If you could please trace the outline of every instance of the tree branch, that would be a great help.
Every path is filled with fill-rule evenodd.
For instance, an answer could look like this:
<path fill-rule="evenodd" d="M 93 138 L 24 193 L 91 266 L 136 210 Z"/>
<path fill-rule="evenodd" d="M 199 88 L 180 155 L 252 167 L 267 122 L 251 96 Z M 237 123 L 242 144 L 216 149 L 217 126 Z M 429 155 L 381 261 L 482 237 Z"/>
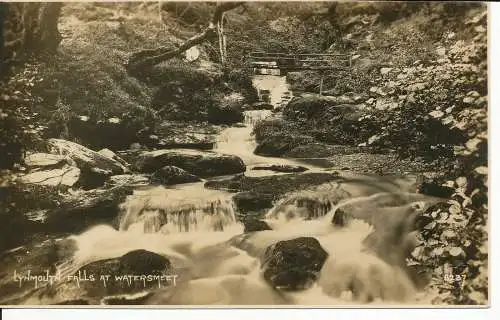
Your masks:
<path fill-rule="evenodd" d="M 177 48 L 173 49 L 166 47 L 162 47 L 155 49 L 147 49 L 133 54 L 129 59 L 127 66 L 129 73 L 136 74 L 142 70 L 148 69 L 161 62 L 177 56 L 183 52 L 196 45 L 200 44 L 209 39 L 217 36 L 216 28 L 217 24 L 221 21 L 224 13 L 241 5 L 244 2 L 224 2 L 217 5 L 214 14 L 208 27 L 202 32 L 194 36 L 187 40 Z"/>

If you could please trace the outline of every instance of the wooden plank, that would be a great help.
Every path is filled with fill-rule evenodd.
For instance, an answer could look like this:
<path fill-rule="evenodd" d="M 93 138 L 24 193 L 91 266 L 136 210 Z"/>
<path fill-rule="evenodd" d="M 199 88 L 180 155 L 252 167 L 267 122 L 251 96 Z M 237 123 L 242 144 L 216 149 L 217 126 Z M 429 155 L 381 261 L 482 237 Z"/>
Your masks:
<path fill-rule="evenodd" d="M 291 56 L 289 57 L 298 56 L 343 56 L 347 57 L 352 55 L 349 54 L 343 54 L 323 53 L 315 53 L 307 54 L 299 53 L 295 54 L 283 53 L 261 52 L 252 52 L 248 55 L 269 56 Z"/>

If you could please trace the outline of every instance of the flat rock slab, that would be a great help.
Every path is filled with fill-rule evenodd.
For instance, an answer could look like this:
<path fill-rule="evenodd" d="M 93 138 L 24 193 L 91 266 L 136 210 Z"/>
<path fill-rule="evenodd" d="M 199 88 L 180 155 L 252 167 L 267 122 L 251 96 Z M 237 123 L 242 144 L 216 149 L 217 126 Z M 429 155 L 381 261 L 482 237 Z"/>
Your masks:
<path fill-rule="evenodd" d="M 108 171 L 113 174 L 121 174 L 125 172 L 124 166 L 115 160 L 83 146 L 73 142 L 61 139 L 49 139 L 48 142 L 49 146 L 52 150 L 52 153 L 69 157 L 69 158 L 75 162 L 78 167 L 83 170 L 91 170 L 92 168 L 96 168 L 100 170 Z"/>
<path fill-rule="evenodd" d="M 25 161 L 25 165 L 29 168 L 40 168 L 56 166 L 64 162 L 66 158 L 64 156 L 46 153 L 34 153 L 26 156 Z"/>
<path fill-rule="evenodd" d="M 268 170 L 278 172 L 288 173 L 303 172 L 308 170 L 308 168 L 302 166 L 284 165 L 270 165 L 266 166 L 256 166 L 251 169 L 254 170 Z"/>
<path fill-rule="evenodd" d="M 242 160 L 236 156 L 217 153 L 185 149 L 165 149 L 147 152 L 144 152 L 139 155 L 134 167 L 137 171 L 147 173 L 152 173 L 166 166 L 175 166 L 197 176 L 204 177 L 220 176 L 240 173 L 245 171 L 246 167 Z"/>
<path fill-rule="evenodd" d="M 80 169 L 69 165 L 65 165 L 61 168 L 54 169 L 48 170 L 43 170 L 30 173 L 21 177 L 21 182 L 29 184 L 35 184 L 49 186 L 66 186 L 70 187 L 77 183 L 80 178 Z"/>

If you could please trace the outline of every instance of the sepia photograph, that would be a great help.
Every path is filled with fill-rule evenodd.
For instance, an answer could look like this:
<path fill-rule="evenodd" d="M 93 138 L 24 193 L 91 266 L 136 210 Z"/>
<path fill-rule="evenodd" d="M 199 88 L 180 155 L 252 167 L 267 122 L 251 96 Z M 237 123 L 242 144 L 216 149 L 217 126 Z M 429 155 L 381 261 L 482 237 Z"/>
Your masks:
<path fill-rule="evenodd" d="M 488 6 L 485 2 L 381 1 L 239 1 L 11 2 L 0 2 L 0 307 L 23 308 L 111 307 L 144 308 L 415 308 L 490 307 L 488 177 Z"/>

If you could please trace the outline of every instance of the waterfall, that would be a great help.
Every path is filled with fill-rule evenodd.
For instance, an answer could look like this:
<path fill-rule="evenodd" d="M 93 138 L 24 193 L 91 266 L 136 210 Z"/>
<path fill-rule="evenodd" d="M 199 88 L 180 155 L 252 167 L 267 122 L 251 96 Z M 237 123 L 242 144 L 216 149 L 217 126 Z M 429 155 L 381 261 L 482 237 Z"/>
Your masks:
<path fill-rule="evenodd" d="M 138 230 L 147 233 L 161 233 L 168 234 L 184 232 L 209 231 L 224 231 L 225 227 L 236 224 L 236 219 L 232 200 L 230 195 L 222 192 L 205 189 L 202 184 L 197 183 L 193 185 L 180 187 L 176 189 L 169 189 L 162 187 L 157 187 L 145 190 L 138 190 L 122 204 L 122 212 L 119 219 L 119 229 L 123 231 L 131 229 Z"/>
<path fill-rule="evenodd" d="M 252 110 L 248 111 L 244 111 L 244 124 L 248 126 L 252 126 L 252 127 L 258 122 L 265 119 L 270 117 L 273 113 L 269 110 Z"/>

